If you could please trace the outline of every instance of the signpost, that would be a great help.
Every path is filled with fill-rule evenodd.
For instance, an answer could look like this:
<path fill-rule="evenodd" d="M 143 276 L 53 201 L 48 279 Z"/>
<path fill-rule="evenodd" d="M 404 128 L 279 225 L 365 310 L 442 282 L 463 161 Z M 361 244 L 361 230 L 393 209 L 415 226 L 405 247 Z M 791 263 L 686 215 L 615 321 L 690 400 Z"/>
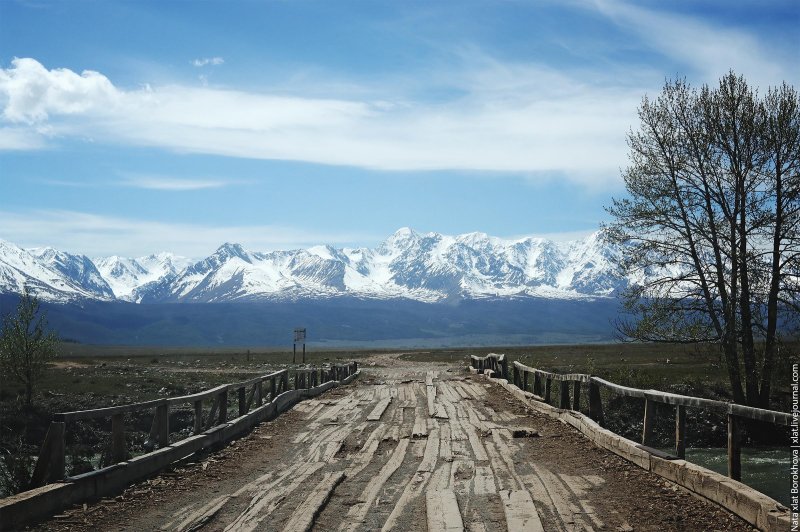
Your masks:
<path fill-rule="evenodd" d="M 294 328 L 293 353 L 293 363 L 296 363 L 296 347 L 298 343 L 302 343 L 302 362 L 305 363 L 305 346 L 306 332 L 306 328 Z"/>

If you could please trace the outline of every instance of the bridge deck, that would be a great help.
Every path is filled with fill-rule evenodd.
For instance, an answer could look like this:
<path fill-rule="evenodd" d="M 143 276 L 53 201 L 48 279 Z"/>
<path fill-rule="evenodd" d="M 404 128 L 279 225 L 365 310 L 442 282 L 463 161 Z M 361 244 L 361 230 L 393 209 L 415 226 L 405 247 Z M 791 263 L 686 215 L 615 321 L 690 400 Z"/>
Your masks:
<path fill-rule="evenodd" d="M 592 445 L 572 428 L 528 410 L 499 387 L 449 366 L 403 363 L 393 358 L 381 358 L 354 383 L 300 404 L 280 418 L 262 426 L 237 444 L 201 462 L 130 488 L 116 500 L 73 510 L 43 525 L 48 529 L 197 530 L 485 530 L 750 530 L 743 521 Z"/>

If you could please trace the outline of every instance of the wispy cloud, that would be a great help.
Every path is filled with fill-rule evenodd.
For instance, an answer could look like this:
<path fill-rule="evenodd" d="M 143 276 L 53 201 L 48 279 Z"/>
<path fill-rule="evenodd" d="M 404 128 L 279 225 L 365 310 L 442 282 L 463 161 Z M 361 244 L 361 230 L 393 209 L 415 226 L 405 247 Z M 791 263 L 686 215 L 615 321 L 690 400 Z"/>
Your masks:
<path fill-rule="evenodd" d="M 224 64 L 224 58 L 216 56 L 209 58 L 200 58 L 192 60 L 191 64 L 196 67 L 202 67 L 208 65 L 216 66 L 219 65 Z"/>
<path fill-rule="evenodd" d="M 103 256 L 113 254 L 125 256 L 141 256 L 162 251 L 170 251 L 186 257 L 201 258 L 207 256 L 224 242 L 236 242 L 251 250 L 258 251 L 305 248 L 320 244 L 330 244 L 340 246 L 379 241 L 380 237 L 366 233 L 315 232 L 292 226 L 270 225 L 227 226 L 163 222 L 110 216 L 64 210 L 41 210 L 20 213 L 0 210 L 0 237 L 23 247 L 40 247 L 49 246 L 91 256 Z"/>
<path fill-rule="evenodd" d="M 241 183 L 236 181 L 217 179 L 196 179 L 176 178 L 164 176 L 147 176 L 137 175 L 135 176 L 129 176 L 119 182 L 120 186 L 153 190 L 170 191 L 188 191 L 221 188 Z"/>
<path fill-rule="evenodd" d="M 45 138 L 34 130 L 18 127 L 0 127 L 0 151 L 14 151 L 35 150 L 44 148 L 46 144 Z"/>
<path fill-rule="evenodd" d="M 70 180 L 49 178 L 39 180 L 43 184 L 74 188 L 102 188 L 121 187 L 134 188 L 158 191 L 191 191 L 221 188 L 238 185 L 246 184 L 247 181 L 223 179 L 197 178 L 180 178 L 156 175 L 138 175 L 130 174 L 118 179 L 108 179 L 101 182 L 93 181 Z"/>
<path fill-rule="evenodd" d="M 664 9 L 649 9 L 617 0 L 597 0 L 583 5 L 592 7 L 620 26 L 637 35 L 643 44 L 681 64 L 690 66 L 703 82 L 714 83 L 731 68 L 746 76 L 750 82 L 763 87 L 778 84 L 789 76 L 796 79 L 797 73 L 796 68 L 788 68 L 774 52 L 766 49 L 763 43 L 753 35 L 742 29 L 733 27 L 722 27 L 712 22 L 696 17 L 670 12 Z"/>

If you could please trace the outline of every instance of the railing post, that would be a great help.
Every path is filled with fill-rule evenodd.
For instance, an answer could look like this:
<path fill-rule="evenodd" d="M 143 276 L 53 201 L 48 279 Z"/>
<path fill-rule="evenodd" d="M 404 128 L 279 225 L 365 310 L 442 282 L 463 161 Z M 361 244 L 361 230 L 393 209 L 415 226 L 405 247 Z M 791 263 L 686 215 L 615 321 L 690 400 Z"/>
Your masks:
<path fill-rule="evenodd" d="M 560 393 L 560 397 L 559 408 L 564 409 L 569 409 L 570 403 L 569 389 L 569 385 L 568 381 L 562 380 L 559 383 Z"/>
<path fill-rule="evenodd" d="M 263 391 L 262 387 L 263 381 L 259 380 L 257 383 L 255 391 L 256 397 L 256 403 L 259 408 L 262 405 L 263 401 Z"/>
<path fill-rule="evenodd" d="M 270 379 L 270 401 L 274 401 L 274 400 L 276 396 L 276 377 L 273 375 Z"/>
<path fill-rule="evenodd" d="M 676 455 L 681 459 L 685 459 L 685 435 L 686 413 L 686 407 L 682 405 L 677 405 L 676 408 L 675 441 L 675 447 Z"/>
<path fill-rule="evenodd" d="M 169 445 L 169 407 L 166 403 L 156 407 L 156 434 L 159 448 L 163 448 Z"/>
<path fill-rule="evenodd" d="M 728 476 L 734 480 L 741 481 L 741 451 L 739 429 L 739 420 L 733 415 L 728 413 Z"/>
<path fill-rule="evenodd" d="M 642 441 L 642 445 L 650 445 L 652 438 L 653 427 L 655 420 L 655 402 L 647 398 L 645 399 L 643 424 Z"/>
<path fill-rule="evenodd" d="M 31 488 L 39 487 L 49 482 L 63 480 L 65 476 L 65 422 L 51 422 L 49 427 L 33 472 L 30 485 Z"/>
<path fill-rule="evenodd" d="M 194 435 L 199 434 L 203 431 L 202 414 L 202 400 L 194 400 Z"/>
<path fill-rule="evenodd" d="M 544 401 L 549 404 L 551 399 L 552 378 L 548 376 L 545 381 Z"/>
<path fill-rule="evenodd" d="M 238 396 L 238 406 L 239 416 L 244 416 L 247 412 L 246 391 L 244 385 L 243 387 L 238 388 L 237 392 Z"/>
<path fill-rule="evenodd" d="M 538 396 L 540 397 L 542 396 L 541 383 L 541 377 L 538 371 L 534 372 L 533 393 Z"/>
<path fill-rule="evenodd" d="M 119 413 L 112 416 L 112 433 L 111 437 L 112 451 L 112 463 L 118 463 L 124 461 L 127 457 L 126 443 L 125 436 L 124 417 L 124 413 Z"/>
<path fill-rule="evenodd" d="M 527 370 L 523 370 L 522 377 L 523 378 L 523 382 L 522 389 L 526 391 L 527 391 L 528 385 L 528 377 L 529 373 Z"/>
<path fill-rule="evenodd" d="M 295 371 L 294 380 L 294 389 L 299 389 L 299 382 L 300 376 L 299 372 Z"/>
<path fill-rule="evenodd" d="M 228 390 L 226 389 L 219 393 L 218 398 L 219 403 L 218 420 L 217 425 L 221 424 L 226 423 L 227 419 L 228 409 Z"/>
<path fill-rule="evenodd" d="M 573 404 L 572 409 L 575 411 L 580 411 L 580 401 L 581 385 L 581 381 L 578 380 L 573 382 Z"/>
<path fill-rule="evenodd" d="M 600 390 L 600 386 L 594 381 L 590 379 L 589 384 L 589 417 L 601 426 L 604 424 L 604 420 Z"/>

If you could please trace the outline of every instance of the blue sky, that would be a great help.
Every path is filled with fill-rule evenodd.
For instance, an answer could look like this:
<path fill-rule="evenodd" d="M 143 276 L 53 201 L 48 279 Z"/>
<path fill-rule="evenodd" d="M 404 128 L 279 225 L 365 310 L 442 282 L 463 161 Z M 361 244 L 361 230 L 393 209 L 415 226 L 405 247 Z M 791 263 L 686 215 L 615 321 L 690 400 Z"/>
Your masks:
<path fill-rule="evenodd" d="M 499 236 L 545 235 L 564 240 L 596 230 L 612 197 L 624 194 L 619 171 L 627 164 L 626 132 L 636 125 L 636 108 L 644 94 L 657 95 L 666 78 L 685 77 L 693 84 L 712 83 L 732 68 L 762 90 L 785 81 L 797 87 L 800 76 L 800 3 L 793 1 L 483 1 L 433 2 L 229 1 L 0 0 L 0 238 L 28 247 L 49 245 L 94 256 L 115 254 L 137 256 L 165 250 L 202 258 L 227 240 L 254 250 L 284 249 L 319 244 L 372 246 L 402 226 L 451 234 L 480 231 Z"/>

